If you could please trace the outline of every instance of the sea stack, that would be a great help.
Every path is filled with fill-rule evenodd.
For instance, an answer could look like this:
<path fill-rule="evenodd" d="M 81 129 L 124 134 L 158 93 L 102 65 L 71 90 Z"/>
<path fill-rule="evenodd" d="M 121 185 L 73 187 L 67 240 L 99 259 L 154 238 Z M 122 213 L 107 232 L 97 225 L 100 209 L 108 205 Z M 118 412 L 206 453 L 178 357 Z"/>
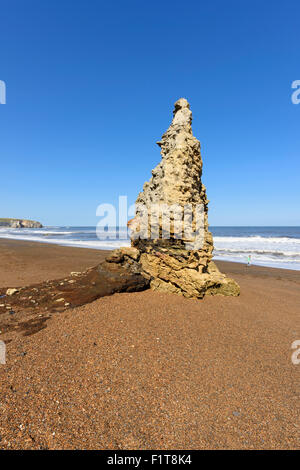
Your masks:
<path fill-rule="evenodd" d="M 208 229 L 208 204 L 206 189 L 201 180 L 202 172 L 202 160 L 200 150 L 200 143 L 192 134 L 192 113 L 187 99 L 181 98 L 175 104 L 172 123 L 158 143 L 161 149 L 162 160 L 152 172 L 152 177 L 144 186 L 136 201 L 136 216 L 129 222 L 132 249 L 118 249 L 109 257 L 111 261 L 133 265 L 150 283 L 150 287 L 155 290 L 179 294 L 191 298 L 202 298 L 206 295 L 239 295 L 240 289 L 237 283 L 220 272 L 212 260 L 213 252 L 213 238 Z"/>

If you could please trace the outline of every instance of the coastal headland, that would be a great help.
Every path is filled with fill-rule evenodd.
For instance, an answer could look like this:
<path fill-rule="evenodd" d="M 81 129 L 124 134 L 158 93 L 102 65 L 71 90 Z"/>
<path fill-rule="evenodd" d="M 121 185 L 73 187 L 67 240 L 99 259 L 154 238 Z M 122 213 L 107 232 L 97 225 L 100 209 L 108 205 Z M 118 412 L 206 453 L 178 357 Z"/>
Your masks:
<path fill-rule="evenodd" d="M 36 321 L 41 318 L 41 328 L 22 328 L 22 311 L 0 313 L 0 338 L 7 346 L 6 365 L 0 365 L 0 449 L 98 449 L 202 449 L 206 448 L 269 449 L 299 448 L 299 367 L 291 362 L 291 343 L 300 337 L 298 305 L 300 301 L 300 272 L 251 266 L 234 263 L 217 262 L 218 267 L 227 275 L 236 279 L 242 289 L 239 298 L 216 296 L 198 300 L 150 290 L 106 296 L 81 306 L 48 313 L 36 311 Z M 73 272 L 84 272 L 102 261 L 109 252 L 10 240 L 0 240 L 1 271 L 0 286 L 3 290 L 31 286 L 49 280 L 59 284 Z M 17 327 L 2 333 L 1 327 L 9 315 Z"/>
<path fill-rule="evenodd" d="M 42 228 L 43 226 L 40 222 L 26 219 L 5 218 L 0 218 L 0 227 L 22 228 Z"/>

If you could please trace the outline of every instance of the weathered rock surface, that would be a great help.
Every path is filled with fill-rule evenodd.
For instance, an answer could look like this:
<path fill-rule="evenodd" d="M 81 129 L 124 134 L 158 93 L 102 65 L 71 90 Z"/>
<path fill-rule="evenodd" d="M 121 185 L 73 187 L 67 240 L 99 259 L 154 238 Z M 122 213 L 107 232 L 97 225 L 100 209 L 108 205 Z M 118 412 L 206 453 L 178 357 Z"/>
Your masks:
<path fill-rule="evenodd" d="M 46 323 L 53 313 L 89 303 L 101 297 L 123 292 L 132 292 L 141 291 L 148 288 L 150 282 L 140 274 L 141 268 L 134 258 L 136 249 L 132 248 L 127 248 L 129 255 L 124 253 L 117 263 L 112 260 L 108 262 L 103 262 L 98 265 L 83 272 L 74 272 L 69 276 L 63 279 L 45 282 L 20 288 L 0 289 L 0 331 L 4 333 L 11 331 L 20 332 L 25 335 L 33 334 L 46 327 Z"/>
<path fill-rule="evenodd" d="M 35 221 L 23 219 L 0 218 L 0 226 L 15 228 L 41 228 L 43 227 L 41 223 L 36 221 Z"/>
<path fill-rule="evenodd" d="M 239 295 L 240 289 L 236 282 L 222 274 L 212 261 L 213 245 L 213 238 L 208 229 L 208 202 L 206 194 L 206 189 L 201 180 L 202 172 L 202 160 L 200 150 L 200 142 L 193 136 L 191 124 L 193 119 L 189 104 L 186 99 L 182 98 L 175 103 L 172 123 L 158 144 L 161 148 L 162 160 L 152 172 L 151 180 L 145 183 L 142 192 L 138 195 L 136 215 L 129 223 L 131 231 L 132 247 L 136 249 L 134 262 L 141 267 L 141 271 L 144 277 L 150 280 L 151 289 L 175 293 L 194 298 L 201 298 L 205 295 Z M 171 212 L 169 237 L 162 218 L 165 212 L 176 206 L 183 210 Z M 115 262 L 124 264 L 124 259 L 128 264 L 128 258 L 123 248 L 111 255 Z M 184 220 L 189 221 L 189 230 L 185 230 Z M 184 209 L 188 208 L 187 219 L 183 219 Z M 157 212 L 157 207 L 161 207 L 161 213 Z"/>

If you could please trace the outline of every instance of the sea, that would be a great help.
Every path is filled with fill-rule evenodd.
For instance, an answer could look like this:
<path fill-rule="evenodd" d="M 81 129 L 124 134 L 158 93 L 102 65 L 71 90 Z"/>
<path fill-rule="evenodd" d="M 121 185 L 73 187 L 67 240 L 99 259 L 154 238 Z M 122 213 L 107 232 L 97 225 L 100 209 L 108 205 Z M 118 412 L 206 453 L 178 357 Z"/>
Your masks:
<path fill-rule="evenodd" d="M 214 259 L 219 260 L 247 263 L 247 257 L 251 255 L 251 264 L 272 267 L 300 270 L 300 227 L 244 227 L 224 227 L 210 226 L 214 239 Z M 37 229 L 16 229 L 0 227 L 0 238 L 32 241 L 56 244 L 66 246 L 80 247 L 104 250 L 130 245 L 130 239 L 118 239 L 118 230 L 110 233 L 110 237 L 115 235 L 115 239 L 97 239 L 96 227 L 50 226 Z"/>

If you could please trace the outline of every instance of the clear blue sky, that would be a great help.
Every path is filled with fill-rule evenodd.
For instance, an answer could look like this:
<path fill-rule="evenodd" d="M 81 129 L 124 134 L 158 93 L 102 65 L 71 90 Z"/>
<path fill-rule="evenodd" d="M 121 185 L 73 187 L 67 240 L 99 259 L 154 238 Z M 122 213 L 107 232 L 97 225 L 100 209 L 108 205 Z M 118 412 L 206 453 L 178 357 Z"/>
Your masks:
<path fill-rule="evenodd" d="M 36 219 L 47 225 L 95 225 L 98 220 L 95 214 L 97 205 L 103 202 L 115 203 L 119 195 L 128 195 L 129 202 L 133 203 L 144 182 L 151 176 L 151 170 L 160 160 L 159 148 L 155 143 L 170 124 L 174 102 L 180 97 L 186 97 L 190 102 L 194 117 L 193 132 L 201 141 L 204 164 L 203 181 L 207 188 L 210 205 L 210 225 L 300 225 L 300 106 L 291 103 L 291 82 L 300 78 L 300 1 L 177 1 L 173 1 L 29 0 L 1 0 L 0 42 L 1 46 L 0 79 L 7 83 L 7 105 L 0 105 L 0 147 L 1 163 L 0 216 Z"/>

